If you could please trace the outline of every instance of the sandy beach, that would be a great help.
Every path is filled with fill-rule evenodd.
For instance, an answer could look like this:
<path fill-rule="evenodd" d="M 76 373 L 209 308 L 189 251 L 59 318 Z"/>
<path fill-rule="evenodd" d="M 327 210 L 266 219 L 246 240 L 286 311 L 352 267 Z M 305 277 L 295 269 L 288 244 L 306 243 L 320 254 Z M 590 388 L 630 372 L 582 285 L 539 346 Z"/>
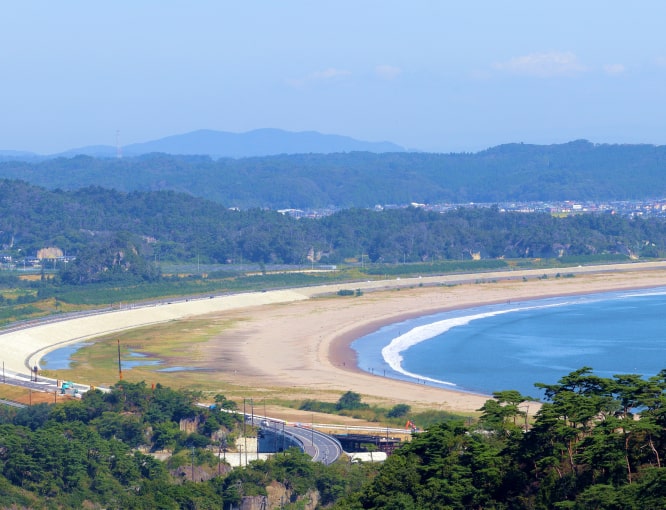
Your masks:
<path fill-rule="evenodd" d="M 389 280 L 213 297 L 201 300 L 188 300 L 159 306 L 130 308 L 100 315 L 41 325 L 0 335 L 0 346 L 7 369 L 23 371 L 47 352 L 63 345 L 126 329 L 205 315 L 232 319 L 232 326 L 205 342 L 193 345 L 191 355 L 180 360 L 169 359 L 173 365 L 194 365 L 206 370 L 206 377 L 224 384 L 255 388 L 257 394 L 279 389 L 295 398 L 336 399 L 340 392 L 352 390 L 362 394 L 364 402 L 407 403 L 413 406 L 465 412 L 477 411 L 489 397 L 390 379 L 358 370 L 350 345 L 351 341 L 388 323 L 455 308 L 471 307 L 482 304 L 625 289 L 666 286 L 666 262 L 615 266 L 581 267 L 561 270 L 520 271 Z M 338 289 L 363 289 L 363 295 L 356 297 L 336 296 Z"/>
<path fill-rule="evenodd" d="M 666 286 L 666 269 L 645 269 L 638 271 L 609 271 L 607 267 L 603 272 L 587 272 L 572 278 L 523 279 L 521 272 L 516 279 L 492 281 L 494 277 L 452 286 L 429 286 L 432 282 L 425 279 L 410 281 L 410 285 L 376 292 L 367 292 L 361 297 L 316 297 L 296 303 L 265 306 L 258 310 L 236 310 L 229 316 L 240 319 L 235 326 L 212 340 L 204 347 L 210 357 L 208 368 L 220 367 L 224 372 L 235 370 L 228 381 L 258 388 L 284 387 L 297 389 L 305 395 L 332 390 L 341 391 L 353 390 L 361 393 L 366 401 L 405 402 L 411 405 L 466 412 L 478 410 L 489 397 L 390 379 L 359 370 L 349 344 L 357 338 L 373 331 L 388 323 L 455 308 L 464 308 L 484 304 L 624 289 Z M 234 360 L 228 364 L 219 364 L 222 359 Z"/>

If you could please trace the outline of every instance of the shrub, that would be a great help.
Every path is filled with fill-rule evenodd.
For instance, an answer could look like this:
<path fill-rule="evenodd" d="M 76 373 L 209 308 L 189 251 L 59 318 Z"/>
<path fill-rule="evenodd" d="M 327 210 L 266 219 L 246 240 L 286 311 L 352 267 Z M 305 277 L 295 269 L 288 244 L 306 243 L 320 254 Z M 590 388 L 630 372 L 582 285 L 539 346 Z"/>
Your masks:
<path fill-rule="evenodd" d="M 410 406 L 406 404 L 397 404 L 387 412 L 387 418 L 397 418 L 406 416 L 411 410 Z"/>

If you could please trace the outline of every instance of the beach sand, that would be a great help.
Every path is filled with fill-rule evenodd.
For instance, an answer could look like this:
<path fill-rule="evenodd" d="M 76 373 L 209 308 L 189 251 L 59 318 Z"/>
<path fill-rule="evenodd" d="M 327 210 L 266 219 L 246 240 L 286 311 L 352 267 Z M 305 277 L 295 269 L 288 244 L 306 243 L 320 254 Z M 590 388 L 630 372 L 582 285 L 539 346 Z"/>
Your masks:
<path fill-rule="evenodd" d="M 292 303 L 271 305 L 228 312 L 228 317 L 238 319 L 236 325 L 197 349 L 204 349 L 205 366 L 210 369 L 221 368 L 225 381 L 255 388 L 288 388 L 305 397 L 312 397 L 333 390 L 336 396 L 341 392 L 350 390 L 363 394 L 363 402 L 407 403 L 413 406 L 453 411 L 472 412 L 478 410 L 488 398 L 487 396 L 395 380 L 361 371 L 357 368 L 354 353 L 349 346 L 352 341 L 386 324 L 441 311 L 484 304 L 623 289 L 666 286 L 665 270 L 611 271 L 605 268 L 603 272 L 587 272 L 578 276 L 541 279 L 530 273 L 527 281 L 523 281 L 523 273 L 519 273 L 510 280 L 496 280 L 488 277 L 452 286 L 435 285 L 438 280 L 422 279 L 391 282 L 393 289 L 367 292 L 358 297 L 315 297 L 318 289 L 309 290 L 310 299 Z M 221 367 L 218 360 L 233 360 Z"/>
<path fill-rule="evenodd" d="M 193 344 L 190 358 L 168 360 L 174 365 L 195 366 L 206 369 L 205 375 L 210 381 L 253 389 L 255 395 L 280 392 L 287 398 L 315 398 L 336 401 L 341 392 L 351 390 L 361 394 L 364 402 L 389 404 L 406 403 L 416 408 L 427 408 L 469 413 L 478 410 L 489 397 L 386 378 L 359 370 L 349 344 L 355 339 L 388 323 L 446 310 L 492 303 L 615 290 L 666 286 L 666 262 L 549 270 L 498 272 L 480 274 L 388 280 L 216 297 L 142 308 L 138 307 L 97 316 L 52 323 L 0 335 L 0 348 L 9 369 L 24 371 L 28 363 L 34 363 L 47 352 L 62 345 L 138 326 L 206 315 L 234 319 L 230 328 L 206 342 Z M 363 289 L 363 295 L 346 297 L 335 295 L 339 289 Z"/>

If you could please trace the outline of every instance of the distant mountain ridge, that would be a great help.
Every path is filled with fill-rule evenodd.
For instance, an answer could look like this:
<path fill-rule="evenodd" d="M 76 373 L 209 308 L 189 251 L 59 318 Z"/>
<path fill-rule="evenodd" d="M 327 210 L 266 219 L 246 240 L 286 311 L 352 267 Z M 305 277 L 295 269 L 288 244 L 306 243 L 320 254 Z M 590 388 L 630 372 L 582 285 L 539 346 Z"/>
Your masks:
<path fill-rule="evenodd" d="M 405 148 L 390 142 L 370 142 L 357 140 L 347 136 L 324 134 L 315 131 L 293 132 L 277 129 L 267 128 L 238 133 L 203 129 L 146 142 L 120 146 L 121 155 L 133 157 L 153 153 L 162 153 L 174 155 L 206 155 L 214 159 L 256 157 L 285 154 L 306 154 L 313 153 L 322 154 L 356 152 L 386 153 L 391 152 L 405 152 Z M 69 150 L 49 156 L 40 156 L 31 153 L 12 151 L 0 151 L 0 159 L 15 160 L 51 157 L 70 157 L 81 155 L 101 158 L 116 157 L 118 153 L 118 147 L 103 145 L 94 145 Z"/>
<path fill-rule="evenodd" d="M 343 208 L 416 203 L 432 204 L 481 202 L 494 203 L 509 201 L 603 201 L 645 199 L 661 199 L 666 197 L 666 146 L 593 144 L 584 139 L 557 145 L 506 144 L 477 153 L 440 154 L 411 152 L 375 153 L 364 151 L 324 154 L 286 154 L 249 158 L 212 158 L 206 155 L 173 155 L 155 152 L 139 156 L 97 158 L 84 155 L 37 160 L 0 160 L 0 178 L 21 180 L 51 189 L 73 190 L 91 186 L 126 192 L 165 190 L 183 192 L 235 208 L 303 209 L 337 207 Z"/>

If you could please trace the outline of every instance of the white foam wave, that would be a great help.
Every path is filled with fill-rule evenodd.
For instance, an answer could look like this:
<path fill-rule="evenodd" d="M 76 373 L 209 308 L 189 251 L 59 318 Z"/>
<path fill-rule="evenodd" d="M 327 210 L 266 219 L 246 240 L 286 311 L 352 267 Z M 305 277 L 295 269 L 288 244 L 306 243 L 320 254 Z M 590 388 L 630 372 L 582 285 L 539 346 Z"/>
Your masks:
<path fill-rule="evenodd" d="M 622 297 L 645 297 L 662 296 L 666 295 L 666 290 L 658 289 L 660 290 L 650 291 L 636 291 L 629 293 Z"/>
<path fill-rule="evenodd" d="M 416 327 L 405 333 L 395 338 L 380 351 L 385 362 L 395 371 L 410 378 L 451 386 L 456 386 L 454 382 L 440 380 L 413 373 L 404 369 L 401 364 L 404 360 L 402 353 L 415 345 L 444 333 L 455 327 L 467 325 L 472 321 L 476 320 L 519 311 L 557 307 L 572 303 L 570 302 L 560 302 L 534 306 L 514 307 L 514 308 L 490 311 L 466 316 L 451 318 Z"/>

